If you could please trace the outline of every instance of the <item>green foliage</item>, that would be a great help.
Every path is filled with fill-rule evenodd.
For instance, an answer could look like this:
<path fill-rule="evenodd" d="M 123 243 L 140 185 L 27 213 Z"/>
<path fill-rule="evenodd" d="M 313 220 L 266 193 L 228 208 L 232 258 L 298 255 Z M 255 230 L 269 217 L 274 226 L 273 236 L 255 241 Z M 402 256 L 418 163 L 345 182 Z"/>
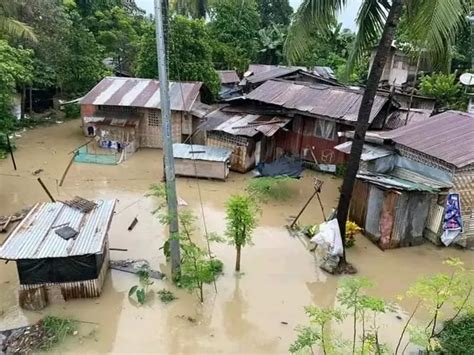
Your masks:
<path fill-rule="evenodd" d="M 465 110 L 467 106 L 467 97 L 464 95 L 462 86 L 459 83 L 455 74 L 448 74 L 436 73 L 432 75 L 426 75 L 421 78 L 420 89 L 421 94 L 435 98 L 439 108 L 443 108 L 461 110 Z"/>
<path fill-rule="evenodd" d="M 461 317 L 456 321 L 448 321 L 444 326 L 444 328 L 440 335 L 439 339 L 441 347 L 444 353 L 453 355 L 474 354 L 474 314 L 470 313 Z"/>
<path fill-rule="evenodd" d="M 164 289 L 162 289 L 157 292 L 157 293 L 161 301 L 166 304 L 169 303 L 170 303 L 176 299 L 177 297 L 171 291 Z"/>
<path fill-rule="evenodd" d="M 257 0 L 257 6 L 261 19 L 261 23 L 262 27 L 268 27 L 274 24 L 288 26 L 290 23 L 291 17 L 293 13 L 293 10 L 288 0 Z"/>
<path fill-rule="evenodd" d="M 134 296 L 140 305 L 143 305 L 146 301 L 147 296 L 148 294 L 149 288 L 153 283 L 150 279 L 149 270 L 143 266 L 137 273 L 139 277 L 139 285 L 136 285 L 130 288 L 128 295 L 130 298 Z"/>
<path fill-rule="evenodd" d="M 85 27 L 79 14 L 74 11 L 70 11 L 69 15 L 72 22 L 72 25 L 67 34 L 67 45 L 57 69 L 58 83 L 64 90 L 72 95 L 81 95 L 89 90 L 108 73 L 103 63 L 103 49 L 97 42 L 92 32 Z"/>
<path fill-rule="evenodd" d="M 210 44 L 212 48 L 212 59 L 215 69 L 220 70 L 234 69 L 242 73 L 246 71 L 251 61 L 246 55 L 246 53 L 241 49 L 226 43 L 221 42 L 214 38 L 211 38 Z"/>
<path fill-rule="evenodd" d="M 30 82 L 32 78 L 31 74 L 33 66 L 32 59 L 32 51 L 23 49 L 11 47 L 6 41 L 0 39 L 0 133 L 7 132 L 13 128 L 14 122 L 14 118 L 12 114 L 13 98 L 16 86 L 26 84 Z"/>
<path fill-rule="evenodd" d="M 65 105 L 64 108 L 65 117 L 69 119 L 72 119 L 80 117 L 80 105 L 78 104 L 67 104 L 69 105 Z"/>
<path fill-rule="evenodd" d="M 266 202 L 271 199 L 280 200 L 285 200 L 289 198 L 291 194 L 289 183 L 295 180 L 294 178 L 281 176 L 279 177 L 262 177 L 258 178 L 250 179 L 248 183 L 247 190 L 251 196 L 261 201 Z"/>
<path fill-rule="evenodd" d="M 251 197 L 244 195 L 232 195 L 226 204 L 226 220 L 227 222 L 225 234 L 230 244 L 243 247 L 252 242 L 252 234 L 257 225 L 257 221 L 259 210 L 255 202 Z"/>
<path fill-rule="evenodd" d="M 54 345 L 60 343 L 68 336 L 73 335 L 77 328 L 77 322 L 73 320 L 69 319 L 64 319 L 53 316 L 47 316 L 41 320 L 41 324 L 47 334 L 41 347 L 43 351 L 51 349 Z"/>
<path fill-rule="evenodd" d="M 304 308 L 310 322 L 310 326 L 298 326 L 296 330 L 298 334 L 295 342 L 290 345 L 289 350 L 292 353 L 299 353 L 308 350 L 314 354 L 313 346 L 318 346 L 322 349 L 324 354 L 331 354 L 336 352 L 340 347 L 330 332 L 328 332 L 328 328 L 331 322 L 342 322 L 346 316 L 340 309 L 327 309 L 314 306 L 309 306 Z"/>
<path fill-rule="evenodd" d="M 212 58 L 211 38 L 206 26 L 204 20 L 191 20 L 181 16 L 173 16 L 170 21 L 169 52 L 169 76 L 171 80 L 182 81 L 202 81 L 207 89 L 209 93 L 206 101 L 210 101 L 216 97 L 220 87 L 220 84 L 217 72 L 213 69 Z M 150 23 L 141 39 L 136 68 L 137 75 L 141 77 L 154 78 L 158 77 L 155 36 L 155 30 L 152 24 Z"/>
<path fill-rule="evenodd" d="M 214 0 L 211 2 L 209 27 L 211 31 L 211 35 L 219 41 L 233 46 L 245 53 L 246 57 L 253 61 L 257 59 L 258 49 L 258 32 L 260 28 L 260 17 L 255 0 L 248 0 L 244 2 L 240 0 Z"/>
<path fill-rule="evenodd" d="M 268 64 L 275 65 L 283 63 L 283 46 L 285 41 L 286 35 L 286 30 L 284 26 L 272 24 L 267 27 L 263 28 L 259 30 L 259 47 L 258 62 L 264 64 Z"/>
<path fill-rule="evenodd" d="M 119 70 L 124 71 L 131 71 L 136 58 L 139 43 L 139 39 L 141 32 L 141 27 L 143 19 L 141 17 L 131 16 L 125 8 L 116 6 L 110 9 L 106 9 L 102 11 L 97 11 L 87 19 L 89 24 L 89 29 L 95 34 L 98 43 L 104 47 L 106 56 L 113 58 L 114 63 Z"/>

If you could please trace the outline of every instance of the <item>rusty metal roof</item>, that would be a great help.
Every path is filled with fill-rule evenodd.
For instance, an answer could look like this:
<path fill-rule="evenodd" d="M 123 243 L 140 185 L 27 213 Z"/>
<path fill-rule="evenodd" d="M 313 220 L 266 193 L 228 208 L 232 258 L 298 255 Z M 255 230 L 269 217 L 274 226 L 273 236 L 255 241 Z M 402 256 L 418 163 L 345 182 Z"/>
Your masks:
<path fill-rule="evenodd" d="M 80 102 L 82 104 L 103 105 L 150 108 L 161 108 L 160 101 L 160 86 L 158 80 L 134 78 L 114 77 L 106 77 L 93 88 Z M 170 100 L 171 110 L 178 111 L 189 111 L 198 97 L 202 83 L 198 82 L 170 82 Z"/>
<path fill-rule="evenodd" d="M 219 75 L 220 83 L 223 84 L 235 84 L 240 82 L 240 78 L 235 70 L 221 70 L 217 71 L 218 75 Z"/>
<path fill-rule="evenodd" d="M 301 68 L 291 67 L 282 67 L 276 66 L 275 68 L 247 77 L 247 81 L 253 84 L 263 82 L 268 80 L 275 79 L 291 74 L 295 73 L 301 70 Z"/>
<path fill-rule="evenodd" d="M 386 129 L 394 129 L 402 127 L 406 125 L 410 125 L 417 122 L 421 122 L 429 119 L 433 111 L 424 109 L 410 109 L 410 113 L 406 108 L 399 108 L 388 116 L 385 126 Z M 408 121 L 407 118 L 407 112 L 408 114 Z"/>
<path fill-rule="evenodd" d="M 299 83 L 271 80 L 266 82 L 248 94 L 245 98 L 253 100 L 283 107 L 287 109 L 293 109 L 304 113 L 351 122 L 356 122 L 363 94 L 363 91 L 331 86 Z M 377 95 L 374 101 L 374 105 L 369 120 L 370 123 L 380 111 L 386 102 L 388 101 L 386 97 Z"/>
<path fill-rule="evenodd" d="M 37 203 L 13 231 L 0 249 L 0 258 L 11 260 L 53 258 L 95 254 L 101 252 L 112 219 L 116 200 L 95 201 L 97 207 L 88 213 L 84 213 L 61 202 L 49 203 Z M 76 237 L 66 240 L 56 234 L 55 230 L 59 227 L 69 226 L 78 232 Z"/>
<path fill-rule="evenodd" d="M 252 137 L 258 134 L 259 132 L 269 137 L 274 135 L 279 129 L 283 127 L 291 121 L 291 118 L 274 116 L 266 116 L 255 114 L 251 114 L 243 112 L 227 112 L 219 109 L 212 112 L 206 116 L 206 122 L 200 126 L 201 129 L 209 131 L 222 131 L 234 135 L 238 135 Z"/>
<path fill-rule="evenodd" d="M 373 145 L 371 144 L 365 143 L 362 150 L 361 159 L 363 161 L 369 161 L 388 156 L 393 154 L 393 151 L 385 147 Z M 346 154 L 350 154 L 352 146 L 352 141 L 348 141 L 334 147 L 333 148 Z"/>
<path fill-rule="evenodd" d="M 430 119 L 390 131 L 383 133 L 384 138 L 389 139 L 398 144 L 420 152 L 448 163 L 460 168 L 474 164 L 474 115 L 468 113 L 457 111 L 449 111 L 433 116 Z"/>

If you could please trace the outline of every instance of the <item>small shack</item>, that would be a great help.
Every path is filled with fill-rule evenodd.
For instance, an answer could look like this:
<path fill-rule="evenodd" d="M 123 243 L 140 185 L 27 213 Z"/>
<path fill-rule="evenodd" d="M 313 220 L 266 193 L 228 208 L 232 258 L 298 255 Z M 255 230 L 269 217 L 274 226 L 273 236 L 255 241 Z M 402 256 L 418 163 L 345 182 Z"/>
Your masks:
<path fill-rule="evenodd" d="M 103 200 L 94 202 L 81 199 L 76 199 L 65 203 L 61 202 L 37 203 L 11 233 L 0 249 L 0 259 L 16 261 L 20 285 L 19 294 L 19 302 L 21 307 L 29 309 L 40 309 L 44 307 L 50 302 L 56 299 L 66 300 L 76 298 L 87 298 L 98 297 L 101 293 L 104 281 L 109 264 L 109 255 L 108 234 L 115 207 L 115 200 Z"/>
<path fill-rule="evenodd" d="M 351 220 L 362 226 L 366 235 L 383 250 L 388 249 L 418 245 L 423 243 L 426 224 L 432 200 L 437 199 L 439 192 L 448 190 L 451 186 L 402 168 L 396 168 L 388 173 L 380 173 L 362 172 L 358 174 L 352 197 L 349 215 Z"/>
<path fill-rule="evenodd" d="M 230 158 L 232 154 L 232 150 L 228 149 L 214 147 L 201 145 L 175 143 L 173 146 L 173 151 L 175 166 L 175 174 L 179 176 L 185 176 L 201 178 L 207 178 L 225 180 L 229 174 L 230 168 Z"/>
<path fill-rule="evenodd" d="M 206 115 L 206 122 L 199 127 L 206 132 L 206 145 L 228 149 L 232 150 L 231 163 L 232 170 L 244 173 L 252 169 L 260 162 L 269 162 L 277 158 L 278 153 L 276 149 L 275 138 L 275 134 L 281 129 L 291 122 L 291 118 L 275 116 L 269 116 L 246 113 L 244 109 L 233 107 L 227 111 L 225 106 Z"/>
<path fill-rule="evenodd" d="M 160 86 L 159 81 L 148 79 L 116 77 L 106 77 L 81 99 L 80 103 L 84 134 L 91 137 L 96 137 L 99 148 L 120 152 L 122 160 L 140 148 L 162 148 L 162 132 Z M 203 83 L 197 82 L 170 82 L 169 90 L 170 94 L 172 137 L 174 142 L 178 143 L 182 142 L 189 137 L 199 124 L 199 117 L 194 117 L 191 112 L 194 104 L 200 102 L 200 89 Z"/>

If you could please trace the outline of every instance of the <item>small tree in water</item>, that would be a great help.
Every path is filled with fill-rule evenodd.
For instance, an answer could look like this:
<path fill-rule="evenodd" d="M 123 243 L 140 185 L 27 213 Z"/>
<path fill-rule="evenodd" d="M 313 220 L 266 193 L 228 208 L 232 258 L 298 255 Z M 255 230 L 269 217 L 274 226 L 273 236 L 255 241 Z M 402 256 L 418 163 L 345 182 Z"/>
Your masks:
<path fill-rule="evenodd" d="M 235 271 L 240 271 L 241 252 L 241 248 L 252 242 L 252 233 L 257 224 L 257 215 L 259 211 L 255 202 L 251 197 L 242 195 L 234 195 L 226 202 L 226 213 L 227 227 L 225 233 L 230 245 L 235 245 L 236 251 L 236 258 Z"/>

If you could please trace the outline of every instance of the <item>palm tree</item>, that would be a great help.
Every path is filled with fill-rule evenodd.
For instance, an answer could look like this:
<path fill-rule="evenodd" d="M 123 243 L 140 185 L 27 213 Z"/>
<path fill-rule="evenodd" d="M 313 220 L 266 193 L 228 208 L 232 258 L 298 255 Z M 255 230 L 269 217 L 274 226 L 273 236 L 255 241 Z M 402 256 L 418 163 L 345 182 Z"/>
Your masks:
<path fill-rule="evenodd" d="M 19 2 L 15 0 L 0 0 L 0 36 L 4 35 L 8 35 L 14 37 L 18 37 L 28 39 L 33 41 L 37 40 L 35 35 L 30 27 L 24 23 L 15 19 L 15 16 L 18 12 L 19 6 Z"/>
<path fill-rule="evenodd" d="M 379 41 L 377 50 L 362 100 L 360 108 L 350 155 L 342 187 L 337 210 L 337 217 L 343 241 L 345 245 L 345 228 L 352 192 L 358 169 L 366 132 L 369 125 L 368 121 L 385 63 L 401 17 L 404 9 L 406 30 L 410 38 L 416 43 L 421 43 L 434 61 L 440 61 L 446 58 L 446 53 L 454 42 L 456 34 L 464 21 L 468 10 L 467 2 L 463 0 L 391 0 L 364 0 L 357 16 L 358 31 L 353 48 L 350 55 L 348 69 L 352 69 L 354 65 L 371 46 Z M 285 47 L 285 54 L 290 63 L 299 57 L 307 49 L 309 35 L 315 28 L 324 32 L 329 29 L 337 14 L 350 0 L 304 0 L 301 5 L 290 28 Z M 343 272 L 347 270 L 347 263 L 344 247 L 344 253 L 341 259 L 339 271 Z"/>

